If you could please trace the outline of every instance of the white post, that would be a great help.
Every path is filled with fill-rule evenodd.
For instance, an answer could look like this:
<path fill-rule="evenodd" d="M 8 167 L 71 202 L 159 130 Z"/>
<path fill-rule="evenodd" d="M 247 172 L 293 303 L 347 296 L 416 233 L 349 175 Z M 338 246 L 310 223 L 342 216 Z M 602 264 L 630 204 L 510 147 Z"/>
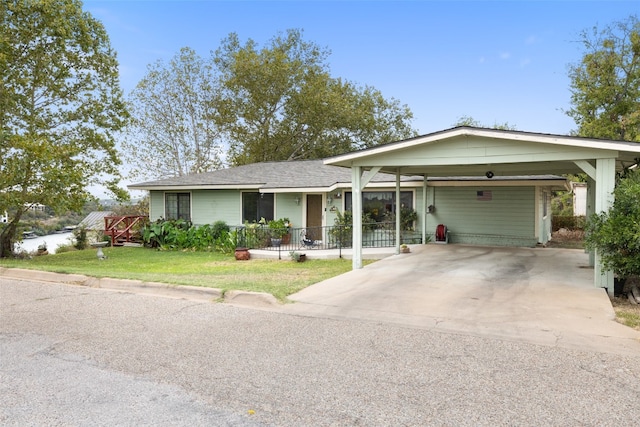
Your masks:
<path fill-rule="evenodd" d="M 586 216 L 587 221 L 594 212 L 595 214 L 595 194 L 596 182 L 588 176 L 587 181 L 587 195 Z M 592 249 L 589 252 L 589 266 L 594 268 L 595 264 L 595 253 Z"/>
<path fill-rule="evenodd" d="M 401 196 L 400 185 L 400 168 L 398 168 L 396 172 L 396 198 L 395 202 L 396 218 L 396 222 L 395 226 L 396 232 L 396 244 L 395 253 L 396 255 L 400 253 L 401 237 L 401 205 L 400 200 Z"/>
<path fill-rule="evenodd" d="M 596 164 L 596 178 L 595 201 L 595 212 L 600 213 L 608 211 L 613 204 L 614 197 L 613 193 L 615 186 L 615 159 L 597 159 Z M 595 281 L 595 286 L 600 287 L 607 288 L 609 295 L 613 296 L 614 292 L 614 287 L 613 272 L 604 270 L 600 255 L 596 249 L 595 254 L 595 263 L 594 267 Z"/>
<path fill-rule="evenodd" d="M 422 219 L 421 224 L 422 222 L 422 243 L 426 245 L 426 237 L 427 219 L 427 215 L 428 203 L 427 199 L 428 195 L 427 190 L 427 176 L 425 173 L 423 184 L 423 192 L 422 196 L 423 196 Z"/>
<path fill-rule="evenodd" d="M 362 198 L 361 175 L 361 166 L 352 166 L 352 212 L 353 216 L 352 245 L 353 254 L 352 261 L 352 269 L 362 269 Z"/>

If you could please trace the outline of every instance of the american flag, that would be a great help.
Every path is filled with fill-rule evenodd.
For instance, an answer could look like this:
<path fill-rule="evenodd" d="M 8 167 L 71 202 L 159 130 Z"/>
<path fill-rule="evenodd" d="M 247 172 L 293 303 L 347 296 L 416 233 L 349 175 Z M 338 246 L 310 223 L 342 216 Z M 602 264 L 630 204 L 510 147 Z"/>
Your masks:
<path fill-rule="evenodd" d="M 477 200 L 482 201 L 488 201 L 492 200 L 492 191 L 488 191 L 484 190 L 486 191 L 477 191 Z"/>

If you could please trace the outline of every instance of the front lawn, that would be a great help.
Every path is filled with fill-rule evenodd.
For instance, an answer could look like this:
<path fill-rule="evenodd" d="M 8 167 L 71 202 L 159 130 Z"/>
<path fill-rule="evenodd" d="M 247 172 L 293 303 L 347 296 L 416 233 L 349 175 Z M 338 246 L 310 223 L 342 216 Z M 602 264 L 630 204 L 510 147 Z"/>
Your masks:
<path fill-rule="evenodd" d="M 24 260 L 12 259 L 0 259 L 0 266 L 79 274 L 96 277 L 105 277 L 142 280 L 143 281 L 219 288 L 223 290 L 243 290 L 269 293 L 283 301 L 290 295 L 310 285 L 352 270 L 351 260 L 340 259 L 326 260 L 311 260 L 301 263 L 293 262 L 288 258 L 281 260 L 262 260 L 236 261 L 233 256 L 212 252 L 173 252 L 131 247 L 116 247 L 103 249 L 107 259 L 103 261 L 96 258 L 96 250 L 90 249 L 36 257 Z"/>

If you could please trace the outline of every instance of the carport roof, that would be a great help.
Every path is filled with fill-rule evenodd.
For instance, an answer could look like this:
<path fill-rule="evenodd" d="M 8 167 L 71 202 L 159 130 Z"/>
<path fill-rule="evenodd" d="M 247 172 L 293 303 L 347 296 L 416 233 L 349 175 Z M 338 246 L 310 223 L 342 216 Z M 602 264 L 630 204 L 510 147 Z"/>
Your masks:
<path fill-rule="evenodd" d="M 584 171 L 576 162 L 591 162 L 596 159 L 605 158 L 615 158 L 617 170 L 637 164 L 640 156 L 640 144 L 629 142 L 518 131 L 479 128 L 462 126 L 337 156 L 326 159 L 324 164 L 346 167 L 359 166 L 366 167 L 380 167 L 382 172 L 395 172 L 400 168 L 402 174 L 414 175 L 425 174 L 432 176 L 482 175 L 490 169 L 496 176 L 580 173 Z"/>

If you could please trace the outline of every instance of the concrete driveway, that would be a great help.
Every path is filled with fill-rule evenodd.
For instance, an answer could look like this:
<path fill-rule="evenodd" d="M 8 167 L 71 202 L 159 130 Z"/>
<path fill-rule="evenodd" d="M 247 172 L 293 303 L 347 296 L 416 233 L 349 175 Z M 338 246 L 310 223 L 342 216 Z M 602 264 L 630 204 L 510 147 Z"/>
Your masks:
<path fill-rule="evenodd" d="M 615 322 L 613 310 L 605 290 L 593 287 L 593 269 L 588 267 L 588 255 L 580 250 L 541 248 L 503 248 L 432 244 L 412 247 L 412 253 L 391 256 L 356 271 L 352 271 L 309 287 L 289 297 L 297 303 L 286 306 L 285 311 L 300 315 L 339 318 L 355 318 L 376 322 L 390 322 L 409 326 L 449 332 L 498 337 L 506 339 L 575 348 L 587 347 L 601 351 L 640 354 L 640 333 Z"/>

